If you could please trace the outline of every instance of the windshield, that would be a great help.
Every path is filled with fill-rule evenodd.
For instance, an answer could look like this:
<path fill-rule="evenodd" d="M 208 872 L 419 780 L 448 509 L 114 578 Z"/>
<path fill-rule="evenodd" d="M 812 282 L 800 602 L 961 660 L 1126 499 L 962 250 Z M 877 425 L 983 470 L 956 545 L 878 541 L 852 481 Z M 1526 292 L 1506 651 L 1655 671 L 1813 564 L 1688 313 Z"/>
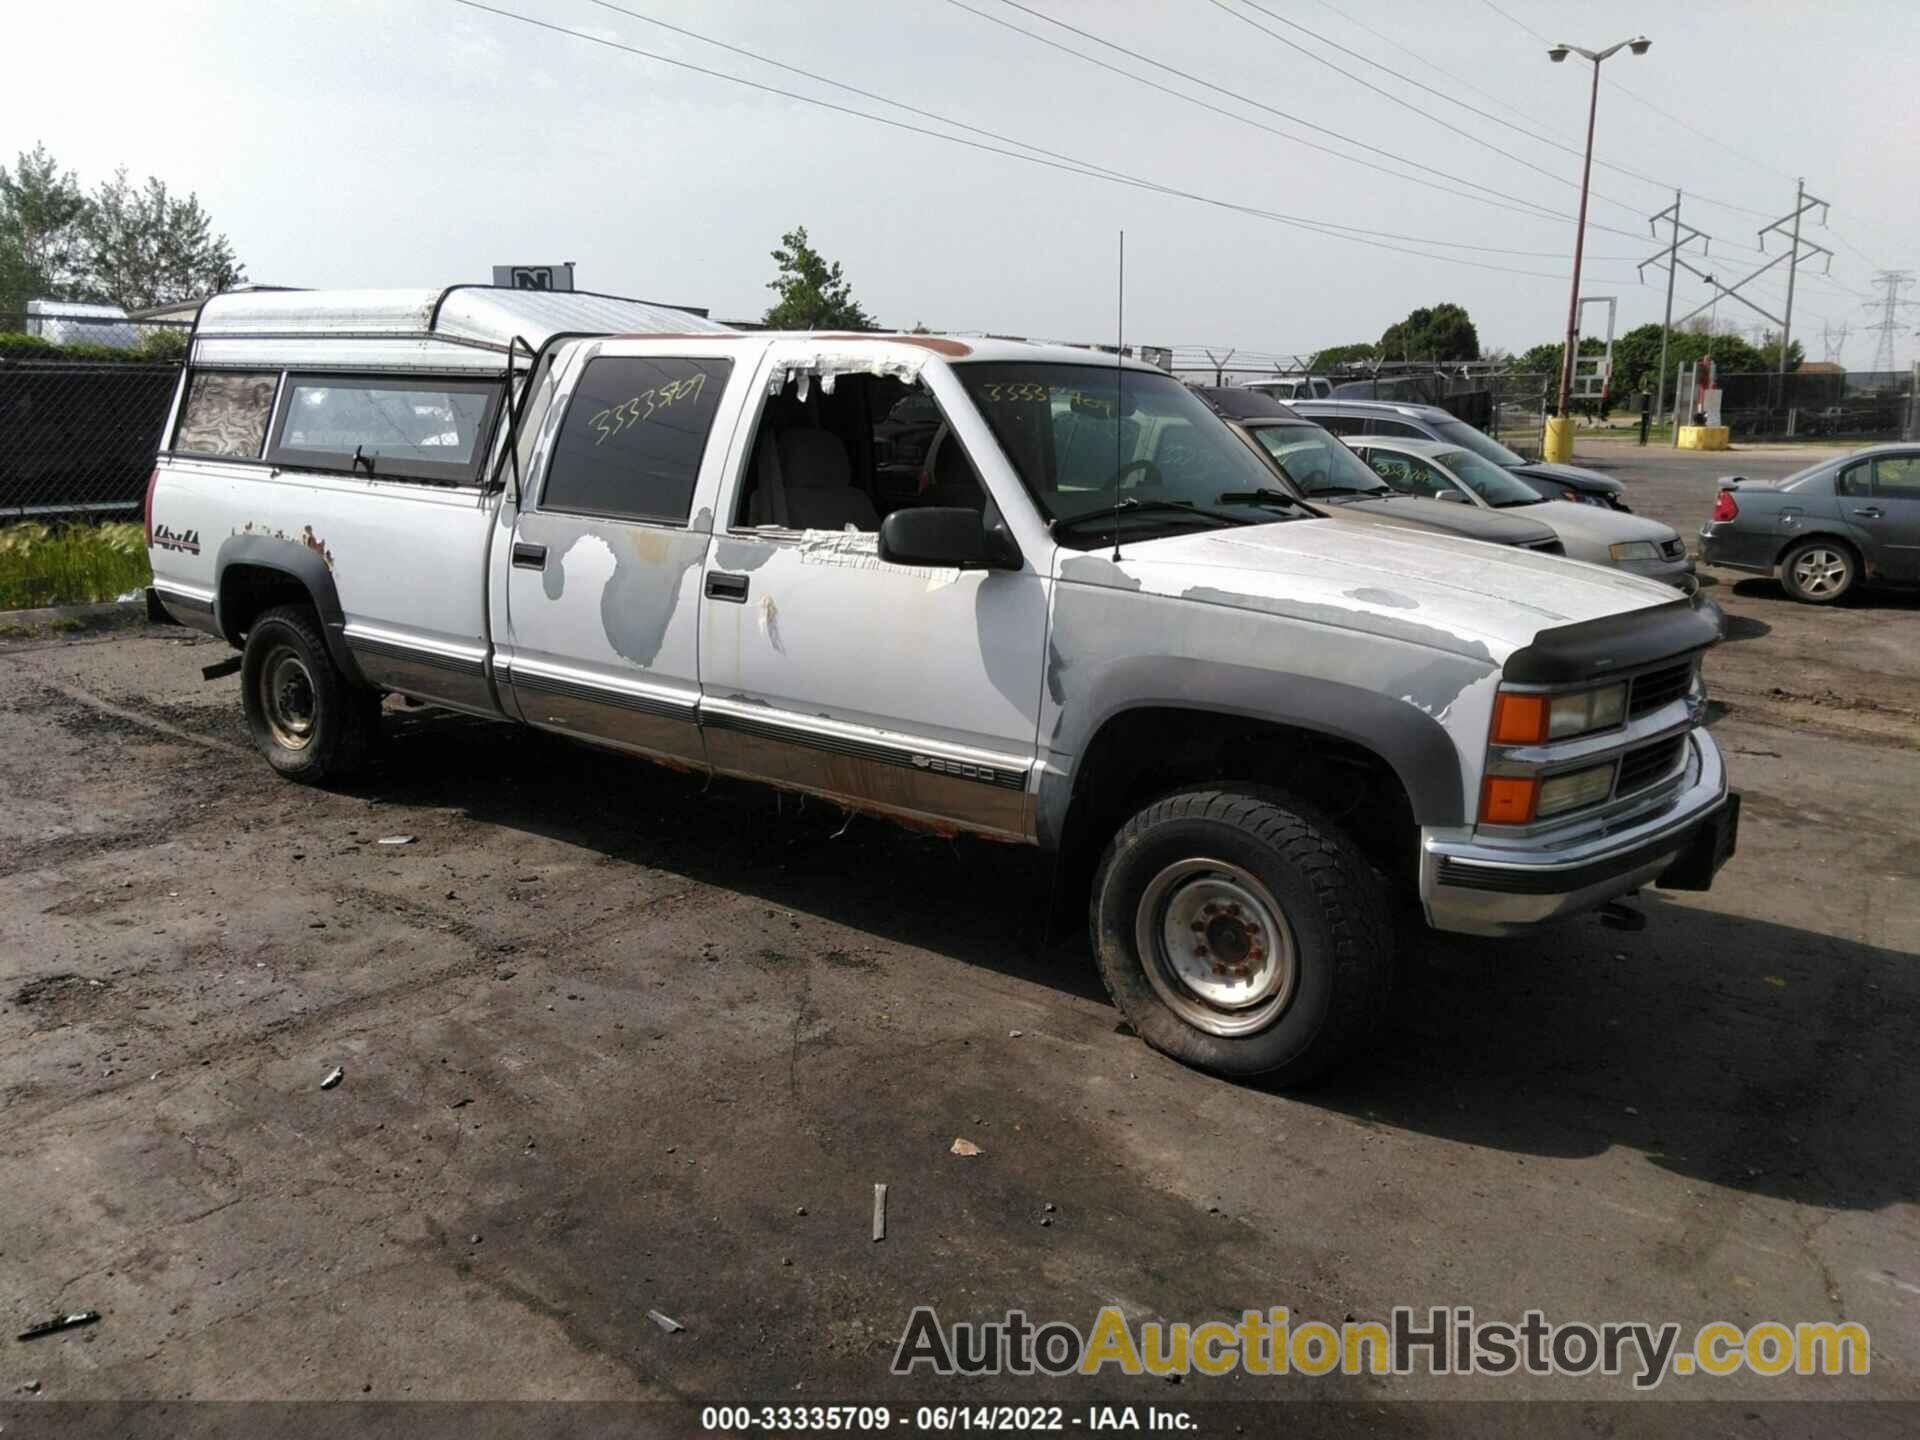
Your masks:
<path fill-rule="evenodd" d="M 1501 508 L 1539 503 L 1544 499 L 1529 486 L 1509 474 L 1500 466 L 1490 463 L 1474 453 L 1457 450 L 1438 453 L 1433 457 L 1490 505 Z"/>
<path fill-rule="evenodd" d="M 1471 425 L 1457 419 L 1430 422 L 1430 427 L 1438 437 L 1468 450 L 1497 466 L 1512 467 L 1527 463 L 1524 458 Z"/>
<path fill-rule="evenodd" d="M 1389 487 L 1337 437 L 1313 424 L 1254 428 L 1249 432 L 1305 497 L 1315 497 L 1393 493 Z"/>
<path fill-rule="evenodd" d="M 1098 365 L 972 362 L 952 367 L 1037 505 L 1051 523 L 1124 507 L 1116 522 L 1131 530 L 1287 519 L 1270 506 L 1244 500 L 1222 504 L 1220 495 L 1276 489 L 1271 473 L 1197 396 L 1173 377 Z M 1062 543 L 1098 543 L 1097 532 L 1084 529 Z M 1229 510 L 1231 518 L 1201 512 Z"/>

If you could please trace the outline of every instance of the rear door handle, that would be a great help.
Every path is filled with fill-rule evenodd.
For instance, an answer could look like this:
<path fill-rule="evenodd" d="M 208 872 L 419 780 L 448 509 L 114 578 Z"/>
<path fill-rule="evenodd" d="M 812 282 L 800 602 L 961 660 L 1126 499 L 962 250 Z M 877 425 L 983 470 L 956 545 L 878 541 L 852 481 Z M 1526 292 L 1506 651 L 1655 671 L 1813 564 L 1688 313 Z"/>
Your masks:
<path fill-rule="evenodd" d="M 744 604 L 749 592 L 749 576 L 712 571 L 706 575 L 705 593 L 708 598 Z"/>
<path fill-rule="evenodd" d="M 1884 512 L 1880 507 L 1858 507 L 1853 510 L 1854 515 L 1870 518 L 1883 518 Z"/>
<path fill-rule="evenodd" d="M 515 541 L 512 548 L 512 564 L 516 567 L 543 571 L 547 555 L 547 545 L 521 541 Z"/>

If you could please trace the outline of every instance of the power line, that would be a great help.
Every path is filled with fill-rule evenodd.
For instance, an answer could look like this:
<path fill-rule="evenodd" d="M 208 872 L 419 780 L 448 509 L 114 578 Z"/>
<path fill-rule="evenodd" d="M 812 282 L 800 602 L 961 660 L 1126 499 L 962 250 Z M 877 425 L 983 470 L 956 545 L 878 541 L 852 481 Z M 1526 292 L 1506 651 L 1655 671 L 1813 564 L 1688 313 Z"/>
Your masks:
<path fill-rule="evenodd" d="M 1539 175 L 1575 190 L 1580 188 L 1576 182 L 1532 162 L 1434 114 L 1363 78 L 1251 19 L 1222 0 L 1207 0 L 1216 8 L 1269 37 L 1398 105 L 1414 114 Z M 1593 197 L 1638 214 L 1641 207 L 1592 190 Z M 1279 18 L 1251 0 L 1244 0 L 1254 9 L 1271 18 Z"/>
<path fill-rule="evenodd" d="M 1435 168 L 1433 173 L 1509 203 L 1503 204 L 1354 156 L 1234 112 L 1079 51 L 959 0 L 949 0 L 956 8 L 1051 49 L 1202 109 L 1342 160 L 1451 195 L 1539 219 L 1568 219 L 1538 203 Z M 1294 123 L 1311 126 L 1313 122 L 1218 85 L 1037 12 L 1026 13 L 1195 84 Z M 1343 135 L 1343 143 L 1406 165 L 1406 157 Z"/>
<path fill-rule="evenodd" d="M 1429 260 L 1533 278 L 1563 280 L 1564 276 L 1414 250 L 1378 237 L 1407 238 L 1396 232 L 1367 230 L 1332 222 L 1267 210 L 1122 174 L 1080 159 L 1010 140 L 1024 149 L 1016 150 L 967 139 L 754 80 L 472 0 L 451 0 L 461 6 L 738 85 L 912 133 L 1031 164 L 1159 194 L 1177 197 L 1333 238 Z"/>
<path fill-rule="evenodd" d="M 974 7 L 965 0 L 948 0 L 948 3 L 1008 30 L 1079 60 L 1226 117 L 1291 139 L 1295 138 L 1251 119 L 1135 74 Z M 1053 17 L 1010 0 L 1000 0 L 1003 4 L 1148 66 L 1159 69 L 1194 84 L 1299 124 L 1313 123 L 1250 97 Z M 1434 173 L 1528 208 L 1515 211 L 1513 205 L 1494 207 L 1513 211 L 1533 219 L 1547 219 L 1572 223 L 1575 217 L 1462 177 L 1428 165 Z M 1344 135 L 1343 143 L 1403 162 L 1402 156 Z M 1589 219 L 1588 228 L 1638 240 L 1639 233 Z M 1390 170 L 1383 172 L 1458 195 L 1444 187 Z M 1358 158 L 1329 152 L 1350 163 L 1381 169 Z M 1297 141 L 1316 149 L 1326 148 L 1307 141 Z M 1485 204 L 1478 196 L 1462 196 Z"/>

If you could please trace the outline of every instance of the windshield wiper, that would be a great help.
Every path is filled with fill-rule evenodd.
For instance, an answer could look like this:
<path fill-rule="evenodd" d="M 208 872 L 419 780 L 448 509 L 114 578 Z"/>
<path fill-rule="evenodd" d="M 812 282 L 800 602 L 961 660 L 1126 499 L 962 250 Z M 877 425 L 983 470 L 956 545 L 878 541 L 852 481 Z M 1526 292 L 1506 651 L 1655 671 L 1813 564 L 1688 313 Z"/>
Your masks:
<path fill-rule="evenodd" d="M 1263 488 L 1253 490 L 1224 492 L 1216 497 L 1216 504 L 1281 505 L 1295 509 L 1306 509 L 1298 498 L 1287 492 L 1271 488 Z"/>
<path fill-rule="evenodd" d="M 1374 489 L 1364 490 L 1333 486 L 1310 489 L 1305 492 L 1310 499 L 1326 496 L 1353 496 L 1363 498 L 1376 498 L 1400 494 L 1386 485 Z"/>
<path fill-rule="evenodd" d="M 1157 499 L 1142 500 L 1129 497 L 1114 504 L 1069 517 L 1057 518 L 1050 522 L 1049 531 L 1057 536 L 1074 527 L 1097 520 L 1112 519 L 1121 515 L 1163 512 L 1211 519 L 1234 525 L 1254 523 L 1244 517 L 1226 514 L 1197 506 L 1192 501 Z"/>

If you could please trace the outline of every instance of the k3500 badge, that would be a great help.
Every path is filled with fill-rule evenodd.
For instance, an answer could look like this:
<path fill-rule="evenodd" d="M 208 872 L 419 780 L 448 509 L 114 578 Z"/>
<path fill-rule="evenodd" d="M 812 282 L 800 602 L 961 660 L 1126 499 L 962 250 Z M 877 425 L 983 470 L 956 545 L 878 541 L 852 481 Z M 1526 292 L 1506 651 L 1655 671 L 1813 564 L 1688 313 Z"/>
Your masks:
<path fill-rule="evenodd" d="M 197 529 L 176 531 L 163 524 L 155 524 L 152 534 L 152 544 L 158 548 L 198 555 L 201 551 L 201 542 Z"/>
<path fill-rule="evenodd" d="M 938 758 L 916 753 L 911 756 L 912 763 L 916 768 L 991 784 L 998 783 L 998 774 L 993 768 Z"/>

